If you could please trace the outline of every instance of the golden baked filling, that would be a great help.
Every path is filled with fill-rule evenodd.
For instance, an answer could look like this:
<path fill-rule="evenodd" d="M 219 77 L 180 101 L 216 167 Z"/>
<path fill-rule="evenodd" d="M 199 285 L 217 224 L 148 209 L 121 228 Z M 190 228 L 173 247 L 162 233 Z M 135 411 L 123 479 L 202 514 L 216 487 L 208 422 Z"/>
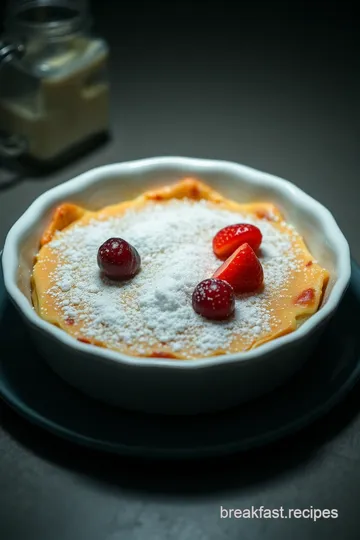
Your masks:
<path fill-rule="evenodd" d="M 286 222 L 278 209 L 272 204 L 265 202 L 242 204 L 226 199 L 206 185 L 194 179 L 184 179 L 176 184 L 147 192 L 132 200 L 109 206 L 93 213 L 69 202 L 56 209 L 50 224 L 42 237 L 32 274 L 32 292 L 34 308 L 43 319 L 59 327 L 78 340 L 135 356 L 189 359 L 246 351 L 291 332 L 319 309 L 329 275 L 314 259 L 294 227 Z"/>

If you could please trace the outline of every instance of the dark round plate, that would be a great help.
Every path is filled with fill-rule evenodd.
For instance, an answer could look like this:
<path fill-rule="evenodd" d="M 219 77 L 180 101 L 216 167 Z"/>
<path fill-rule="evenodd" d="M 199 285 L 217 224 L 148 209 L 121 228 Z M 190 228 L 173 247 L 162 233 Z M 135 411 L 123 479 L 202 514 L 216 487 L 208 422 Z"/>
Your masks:
<path fill-rule="evenodd" d="M 156 416 L 129 412 L 104 405 L 83 395 L 56 376 L 38 354 L 29 337 L 26 328 L 19 315 L 7 298 L 2 280 L 0 282 L 0 395 L 7 403 L 30 421 L 55 434 L 79 444 L 105 451 L 126 455 L 156 458 L 196 458 L 235 453 L 272 442 L 301 429 L 326 413 L 348 393 L 360 376 L 359 334 L 360 308 L 360 268 L 353 263 L 351 283 L 338 311 L 325 332 L 315 352 L 300 372 L 281 388 L 255 401 L 221 413 L 191 417 L 176 417 Z"/>

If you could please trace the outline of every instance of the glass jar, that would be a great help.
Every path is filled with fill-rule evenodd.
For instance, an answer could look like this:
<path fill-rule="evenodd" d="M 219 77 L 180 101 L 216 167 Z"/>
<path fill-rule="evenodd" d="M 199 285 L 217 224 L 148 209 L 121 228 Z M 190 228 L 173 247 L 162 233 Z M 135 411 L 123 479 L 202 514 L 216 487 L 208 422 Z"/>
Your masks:
<path fill-rule="evenodd" d="M 80 147 L 109 130 L 109 87 L 106 70 L 108 54 L 108 47 L 105 41 L 90 34 L 90 19 L 86 0 L 13 0 L 8 6 L 4 39 L 0 47 L 0 152 L 6 155 L 26 155 L 40 162 L 47 162 L 58 159 L 69 151 Z"/>

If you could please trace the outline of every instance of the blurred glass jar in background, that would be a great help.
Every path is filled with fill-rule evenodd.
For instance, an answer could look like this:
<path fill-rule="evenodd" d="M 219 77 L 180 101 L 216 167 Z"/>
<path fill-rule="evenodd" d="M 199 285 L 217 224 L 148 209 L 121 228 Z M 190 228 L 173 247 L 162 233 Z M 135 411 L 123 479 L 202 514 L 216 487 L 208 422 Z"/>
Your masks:
<path fill-rule="evenodd" d="M 86 0 L 9 0 L 4 35 L 0 47 L 0 154 L 14 156 L 24 154 L 41 162 L 56 160 L 69 151 L 79 148 L 109 130 L 109 87 L 106 68 L 108 55 L 108 46 L 104 40 L 90 35 L 91 22 Z"/>

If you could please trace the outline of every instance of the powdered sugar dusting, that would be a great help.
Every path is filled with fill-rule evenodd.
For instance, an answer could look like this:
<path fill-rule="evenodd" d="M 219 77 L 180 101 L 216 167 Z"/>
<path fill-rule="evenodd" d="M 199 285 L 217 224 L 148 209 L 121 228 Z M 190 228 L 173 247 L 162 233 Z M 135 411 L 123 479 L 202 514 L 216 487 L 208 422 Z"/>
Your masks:
<path fill-rule="evenodd" d="M 134 354 L 143 355 L 146 347 L 168 344 L 174 353 L 188 351 L 187 356 L 206 355 L 220 351 L 228 352 L 235 335 L 241 335 L 246 347 L 250 347 L 254 340 L 269 333 L 275 317 L 268 303 L 274 292 L 281 294 L 292 274 L 298 270 L 292 232 L 281 231 L 270 221 L 222 209 L 206 201 L 172 200 L 166 203 L 150 202 L 139 211 L 129 210 L 122 216 L 101 220 L 94 219 L 86 225 L 76 225 L 56 234 L 48 247 L 59 256 L 59 263 L 51 278 L 55 285 L 48 291 L 65 318 L 81 321 L 81 336 L 95 339 L 115 349 L 124 344 L 134 348 Z M 222 227 L 243 221 L 260 227 L 263 237 L 260 256 L 264 271 L 265 290 L 257 294 L 240 295 L 236 299 L 235 315 L 228 321 L 209 321 L 194 313 L 191 300 L 194 288 L 199 282 L 211 276 L 221 263 L 212 250 L 212 238 Z M 110 237 L 123 237 L 139 251 L 142 261 L 141 271 L 131 281 L 114 282 L 101 277 L 97 263 L 97 254 L 99 246 Z"/>

